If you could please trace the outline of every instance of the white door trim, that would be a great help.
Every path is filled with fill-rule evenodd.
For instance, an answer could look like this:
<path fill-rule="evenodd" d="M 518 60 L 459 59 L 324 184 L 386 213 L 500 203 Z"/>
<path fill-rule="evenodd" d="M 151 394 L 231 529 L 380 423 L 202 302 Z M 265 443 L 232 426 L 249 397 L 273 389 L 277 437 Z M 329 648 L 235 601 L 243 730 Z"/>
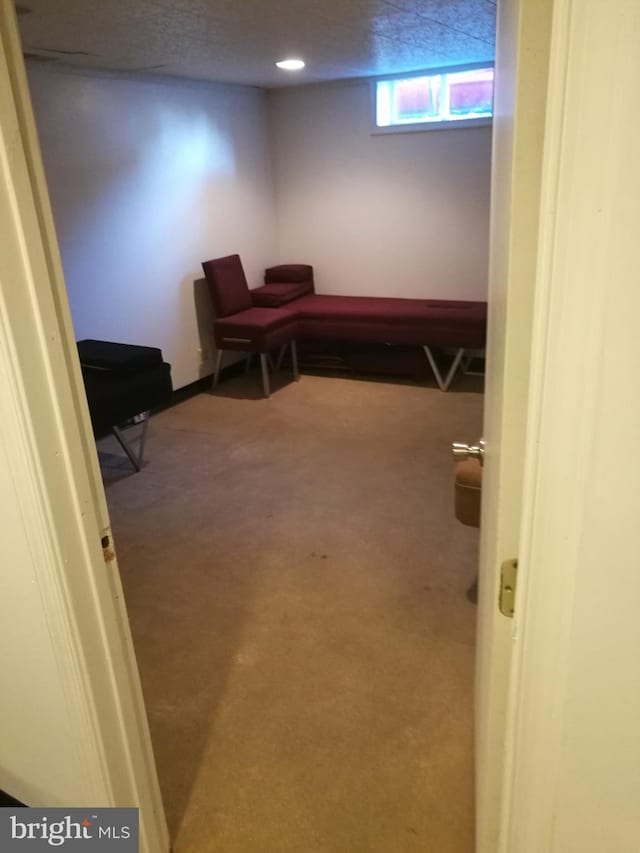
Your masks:
<path fill-rule="evenodd" d="M 14 483 L 24 521 L 33 531 L 33 546 L 39 553 L 37 581 L 72 718 L 78 721 L 77 743 L 69 746 L 83 756 L 87 802 L 55 805 L 126 805 L 141 807 L 141 852 L 162 853 L 170 848 L 117 564 L 112 547 L 103 555 L 102 537 L 111 533 L 82 384 L 64 283 L 11 0 L 0 0 L 0 223 L 3 245 L 0 263 L 0 324 L 2 331 L 0 362 L 4 384 L 3 401 L 20 429 L 7 432 L 19 454 L 13 461 Z M 39 790 L 36 778 L 30 790 Z"/>
<path fill-rule="evenodd" d="M 608 304 L 625 294 L 618 282 L 632 282 L 640 266 L 640 240 L 618 239 L 632 205 L 623 208 L 620 200 L 638 190 L 638 166 L 623 176 L 620 162 L 628 165 L 639 127 L 635 97 L 638 75 L 637 35 L 640 16 L 636 0 L 622 0 L 613 6 L 604 0 L 555 0 L 544 161 L 528 431 L 525 453 L 525 482 L 518 590 L 514 628 L 515 643 L 506 749 L 505 792 L 504 796 L 500 853 L 554 853 L 556 846 L 561 763 L 566 734 L 564 724 L 565 697 L 572 672 L 570 661 L 574 609 L 581 578 L 581 543 L 587 523 L 583 509 L 599 442 L 594 427 L 603 388 L 616 377 L 604 376 L 602 369 Z"/>
<path fill-rule="evenodd" d="M 519 555 L 524 463 L 523 450 L 526 435 L 533 305 L 535 287 L 538 226 L 552 0 L 503 0 L 498 8 L 493 132 L 489 285 L 489 317 L 485 395 L 484 437 L 486 444 L 482 497 L 475 705 L 476 811 L 476 844 L 478 853 L 497 853 L 504 768 L 504 745 L 512 643 L 512 622 L 497 610 L 501 563 Z"/>

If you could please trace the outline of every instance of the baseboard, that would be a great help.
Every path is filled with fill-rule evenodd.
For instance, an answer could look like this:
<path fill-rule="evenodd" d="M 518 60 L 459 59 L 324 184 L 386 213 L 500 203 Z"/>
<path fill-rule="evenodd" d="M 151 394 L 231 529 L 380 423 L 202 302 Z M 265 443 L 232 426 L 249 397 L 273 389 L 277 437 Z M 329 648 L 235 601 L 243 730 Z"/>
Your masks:
<path fill-rule="evenodd" d="M 170 402 L 166 408 L 169 408 L 206 391 L 210 388 L 212 381 L 212 376 L 210 375 L 201 378 L 187 385 L 173 391 L 172 397 Z"/>
<path fill-rule="evenodd" d="M 213 372 L 187 385 L 175 390 L 172 395 L 171 402 L 165 408 L 170 408 L 193 397 L 206 392 L 211 389 L 213 378 Z M 242 374 L 245 368 L 245 360 L 243 359 L 222 368 L 220 375 L 220 382 Z"/>

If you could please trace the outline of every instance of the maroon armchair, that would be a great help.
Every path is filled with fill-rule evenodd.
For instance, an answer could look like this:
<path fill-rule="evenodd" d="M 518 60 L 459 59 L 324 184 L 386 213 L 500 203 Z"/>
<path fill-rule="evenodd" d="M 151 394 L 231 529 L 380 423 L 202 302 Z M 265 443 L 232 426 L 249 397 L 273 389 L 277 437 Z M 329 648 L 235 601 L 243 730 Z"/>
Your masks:
<path fill-rule="evenodd" d="M 283 307 L 263 307 L 254 305 L 239 255 L 236 254 L 203 262 L 202 265 L 214 306 L 214 337 L 217 350 L 213 387 L 217 387 L 224 352 L 228 350 L 260 355 L 263 389 L 266 397 L 270 396 L 269 373 L 269 353 L 280 348 L 279 364 L 285 347 L 290 344 L 294 379 L 298 379 L 297 354 L 295 336 L 297 328 L 296 313 Z"/>

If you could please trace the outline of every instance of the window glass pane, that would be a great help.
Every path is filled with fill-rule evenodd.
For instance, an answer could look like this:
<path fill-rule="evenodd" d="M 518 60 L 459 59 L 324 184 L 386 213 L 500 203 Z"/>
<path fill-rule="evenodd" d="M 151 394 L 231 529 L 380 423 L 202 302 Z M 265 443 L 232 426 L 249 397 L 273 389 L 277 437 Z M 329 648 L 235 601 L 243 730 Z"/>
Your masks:
<path fill-rule="evenodd" d="M 433 76 L 400 80 L 395 83 L 394 89 L 395 123 L 417 122 L 429 120 L 438 117 L 439 113 L 440 91 L 440 76 Z"/>
<path fill-rule="evenodd" d="M 458 117 L 488 116 L 492 115 L 493 82 L 493 69 L 482 69 L 472 71 L 460 72 L 447 75 L 447 79 L 449 98 L 449 111 L 451 118 Z"/>
<path fill-rule="evenodd" d="M 487 118 L 492 116 L 493 85 L 494 75 L 493 68 L 487 67 L 477 69 L 404 78 L 394 78 L 376 82 L 376 124 L 380 127 L 425 123 L 456 122 L 464 119 Z"/>

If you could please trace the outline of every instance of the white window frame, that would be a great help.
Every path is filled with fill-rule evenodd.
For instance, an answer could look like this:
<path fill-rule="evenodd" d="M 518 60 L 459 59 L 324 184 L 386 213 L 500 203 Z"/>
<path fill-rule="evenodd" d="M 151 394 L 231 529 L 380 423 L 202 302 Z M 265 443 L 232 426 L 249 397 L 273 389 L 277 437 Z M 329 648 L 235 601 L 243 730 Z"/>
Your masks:
<path fill-rule="evenodd" d="M 371 131 L 372 135 L 380 135 L 398 133 L 451 130 L 474 127 L 491 126 L 494 116 L 438 121 L 412 122 L 382 126 L 377 126 L 377 83 L 399 80 L 406 80 L 428 76 L 436 76 L 474 70 L 494 68 L 494 62 L 478 62 L 473 63 L 425 69 L 416 72 L 391 74 L 373 78 L 370 85 L 370 101 Z"/>

